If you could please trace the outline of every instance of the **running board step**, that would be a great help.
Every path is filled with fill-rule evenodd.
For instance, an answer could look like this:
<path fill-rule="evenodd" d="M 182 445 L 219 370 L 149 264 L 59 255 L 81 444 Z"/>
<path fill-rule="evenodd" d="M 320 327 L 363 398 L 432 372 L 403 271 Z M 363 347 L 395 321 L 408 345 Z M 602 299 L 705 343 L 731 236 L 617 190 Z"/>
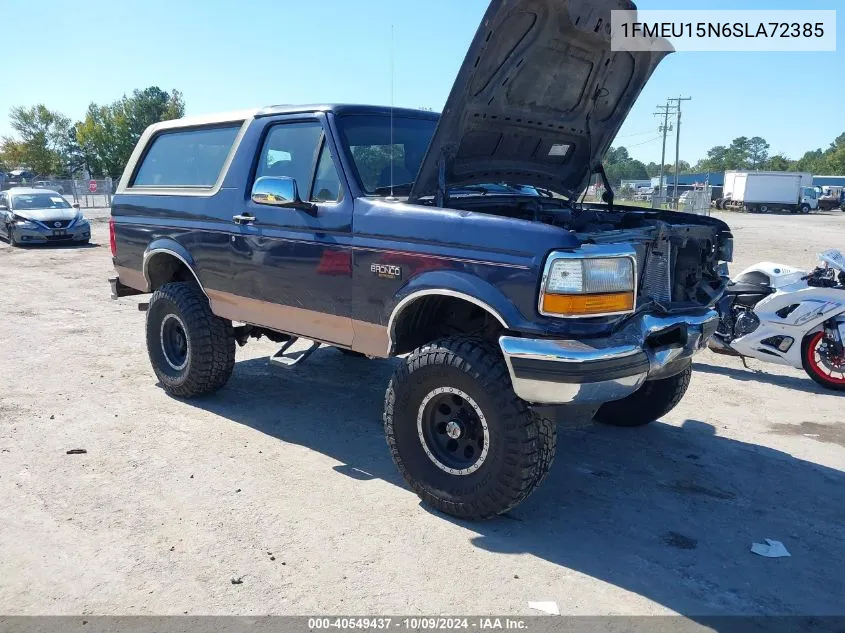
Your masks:
<path fill-rule="evenodd" d="M 321 343 L 312 341 L 310 346 L 303 350 L 288 353 L 289 349 L 301 339 L 293 336 L 289 341 L 285 342 L 281 348 L 274 355 L 270 357 L 270 362 L 289 367 L 294 366 L 304 361 L 315 351 L 320 348 Z"/>

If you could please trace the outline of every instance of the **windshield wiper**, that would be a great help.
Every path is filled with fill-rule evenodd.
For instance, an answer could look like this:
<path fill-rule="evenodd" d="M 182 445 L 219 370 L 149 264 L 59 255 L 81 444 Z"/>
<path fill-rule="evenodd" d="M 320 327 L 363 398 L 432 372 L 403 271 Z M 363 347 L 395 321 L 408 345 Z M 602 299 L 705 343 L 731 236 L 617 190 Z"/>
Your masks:
<path fill-rule="evenodd" d="M 415 182 L 408 182 L 410 183 L 395 184 L 391 186 L 390 185 L 386 186 L 378 187 L 373 190 L 373 194 L 378 195 L 388 195 L 392 194 L 406 195 L 410 194 L 412 188 Z"/>

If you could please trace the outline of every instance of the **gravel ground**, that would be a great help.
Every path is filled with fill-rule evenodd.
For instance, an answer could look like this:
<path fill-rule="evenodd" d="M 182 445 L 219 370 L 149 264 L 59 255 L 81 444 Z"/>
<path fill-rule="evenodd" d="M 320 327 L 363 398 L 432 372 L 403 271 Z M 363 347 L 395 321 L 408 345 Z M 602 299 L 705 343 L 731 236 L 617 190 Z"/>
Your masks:
<path fill-rule="evenodd" d="M 92 212 L 96 245 L 87 248 L 13 249 L 0 242 L 0 318 L 5 332 L 0 349 L 0 496 L 5 504 L 0 532 L 0 614 L 386 614 L 529 613 L 528 601 L 555 601 L 563 614 L 845 614 L 845 426 L 841 395 L 823 391 L 799 371 L 751 361 L 748 370 L 736 359 L 701 353 L 688 396 L 674 412 L 647 428 L 560 427 L 557 460 L 543 487 L 508 516 L 480 524 L 465 523 L 428 511 L 404 485 L 389 458 L 380 422 L 383 393 L 393 363 L 346 357 L 327 347 L 305 364 L 290 370 L 267 365 L 271 345 L 255 342 L 238 351 L 238 366 L 227 389 L 193 403 L 171 399 L 156 384 L 145 353 L 142 315 L 132 299 L 110 301 L 106 278 L 112 273 L 104 212 Z M 819 247 L 845 247 L 845 213 L 802 216 L 722 215 L 736 228 L 736 270 L 764 258 L 809 268 Z M 767 538 L 783 541 L 793 557 L 769 560 L 750 553 L 751 544 Z"/>

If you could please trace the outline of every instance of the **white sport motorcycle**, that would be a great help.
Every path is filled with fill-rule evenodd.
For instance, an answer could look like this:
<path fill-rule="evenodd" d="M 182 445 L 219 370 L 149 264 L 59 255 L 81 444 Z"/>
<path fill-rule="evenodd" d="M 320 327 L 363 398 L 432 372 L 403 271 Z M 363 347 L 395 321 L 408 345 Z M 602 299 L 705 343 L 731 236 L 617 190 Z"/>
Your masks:
<path fill-rule="evenodd" d="M 842 344 L 845 339 L 845 255 L 832 249 L 819 255 L 820 265 L 810 273 L 780 264 L 761 262 L 747 269 L 730 282 L 725 295 L 718 305 L 721 318 L 717 331 L 708 343 L 715 352 L 760 360 L 804 369 L 813 380 L 828 389 L 845 390 L 845 351 Z"/>

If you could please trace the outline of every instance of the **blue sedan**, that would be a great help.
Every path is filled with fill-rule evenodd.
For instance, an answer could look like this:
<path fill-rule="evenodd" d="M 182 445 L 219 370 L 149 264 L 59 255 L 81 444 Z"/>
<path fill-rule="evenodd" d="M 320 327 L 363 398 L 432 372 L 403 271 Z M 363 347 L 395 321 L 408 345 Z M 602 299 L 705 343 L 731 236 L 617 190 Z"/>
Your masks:
<path fill-rule="evenodd" d="M 83 216 L 77 205 L 70 205 L 60 193 L 50 190 L 30 188 L 13 188 L 0 193 L 0 230 L 3 230 L 10 245 L 61 243 L 89 243 L 91 234 L 90 224 Z"/>

